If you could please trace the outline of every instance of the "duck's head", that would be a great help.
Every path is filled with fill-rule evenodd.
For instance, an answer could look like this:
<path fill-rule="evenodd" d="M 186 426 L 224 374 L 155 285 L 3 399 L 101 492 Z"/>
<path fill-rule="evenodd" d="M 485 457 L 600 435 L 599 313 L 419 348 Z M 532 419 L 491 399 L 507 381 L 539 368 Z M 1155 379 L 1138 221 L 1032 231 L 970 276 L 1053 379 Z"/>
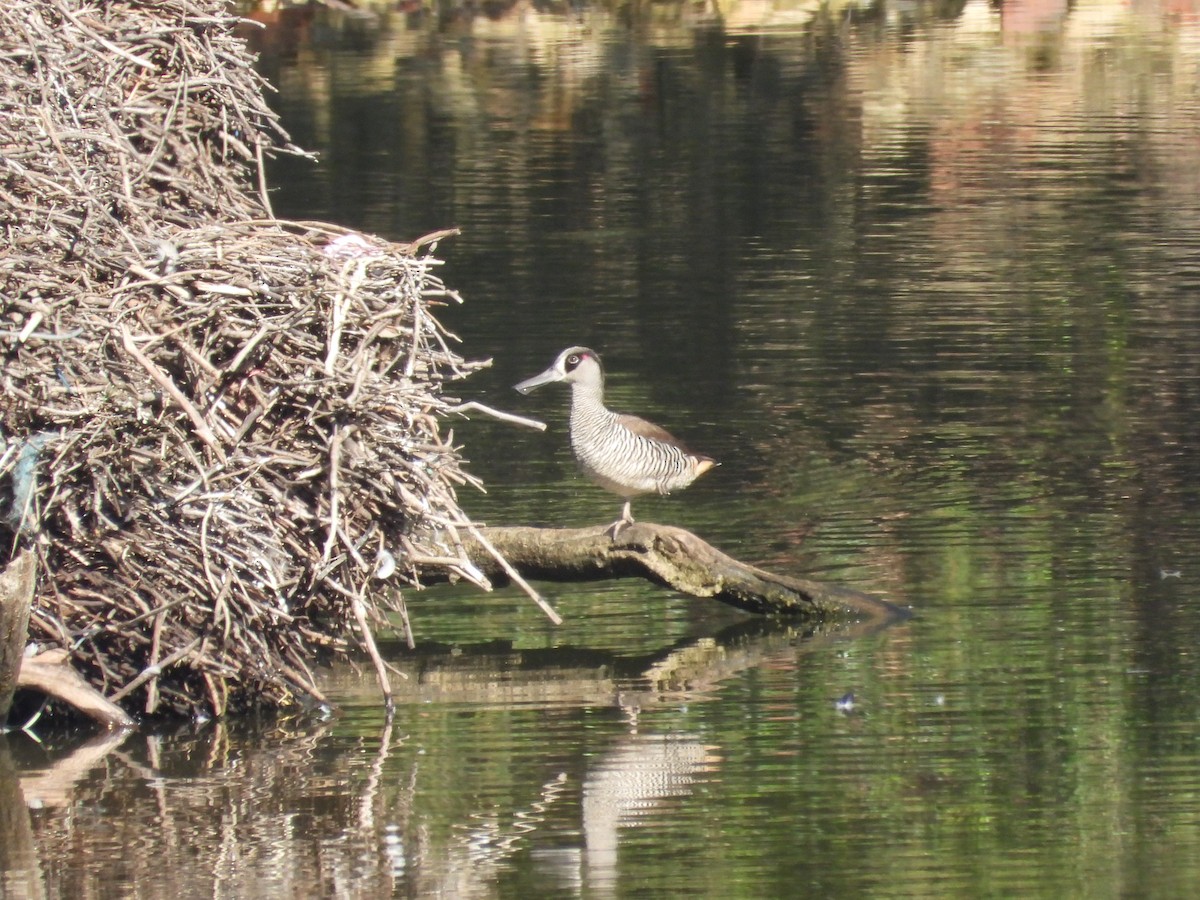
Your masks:
<path fill-rule="evenodd" d="M 601 384 L 603 379 L 601 362 L 597 352 L 586 347 L 576 346 L 565 349 L 561 352 L 550 367 L 541 373 L 523 381 L 515 385 L 515 389 L 523 394 L 527 394 L 538 387 L 553 382 L 566 382 L 572 384 Z"/>

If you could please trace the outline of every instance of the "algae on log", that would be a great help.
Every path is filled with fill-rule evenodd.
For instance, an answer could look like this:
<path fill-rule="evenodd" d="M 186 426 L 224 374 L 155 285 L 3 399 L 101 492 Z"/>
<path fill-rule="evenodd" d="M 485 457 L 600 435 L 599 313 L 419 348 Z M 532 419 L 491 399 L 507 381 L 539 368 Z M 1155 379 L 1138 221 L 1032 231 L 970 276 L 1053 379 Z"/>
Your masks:
<path fill-rule="evenodd" d="M 28 623 L 36 582 L 36 559 L 32 551 L 24 550 L 0 573 L 0 728 L 5 725 L 19 677 L 27 638 Z"/>
<path fill-rule="evenodd" d="M 580 581 L 639 576 L 694 597 L 710 598 L 753 613 L 824 619 L 852 616 L 880 622 L 906 618 L 908 612 L 879 598 L 839 586 L 772 573 L 732 558 L 683 528 L 637 522 L 621 530 L 614 540 L 608 527 L 565 529 L 529 527 L 479 527 L 479 531 L 522 576 L 535 580 Z M 464 537 L 464 548 L 474 564 L 496 581 L 505 581 L 505 572 L 485 546 Z"/>

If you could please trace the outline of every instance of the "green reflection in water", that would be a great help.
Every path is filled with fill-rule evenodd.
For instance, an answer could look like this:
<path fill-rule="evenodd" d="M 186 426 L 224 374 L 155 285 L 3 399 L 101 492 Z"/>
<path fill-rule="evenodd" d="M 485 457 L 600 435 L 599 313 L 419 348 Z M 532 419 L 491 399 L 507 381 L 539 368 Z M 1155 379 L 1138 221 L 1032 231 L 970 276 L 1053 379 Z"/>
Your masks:
<path fill-rule="evenodd" d="M 330 19 L 309 22 L 306 42 L 264 58 L 286 126 L 324 162 L 277 164 L 280 213 L 332 219 L 401 239 L 454 224 L 465 233 L 442 247 L 447 279 L 468 301 L 446 315 L 472 355 L 495 357 L 495 368 L 455 390 L 551 422 L 546 435 L 475 420 L 455 429 L 488 492 L 462 501 L 489 524 L 610 522 L 617 503 L 577 477 L 566 446 L 563 396 L 520 398 L 510 388 L 571 342 L 605 353 L 613 404 L 661 422 L 724 465 L 678 497 L 646 499 L 638 516 L 685 525 L 746 560 L 876 590 L 915 608 L 911 623 L 854 640 L 737 629 L 738 617 L 634 583 L 552 589 L 567 625 L 554 630 L 521 595 L 433 591 L 409 597 L 421 653 L 388 648 L 409 678 L 389 732 L 367 676 L 330 675 L 342 716 L 323 725 L 131 737 L 60 788 L 70 803 L 54 804 L 34 750 L 17 756 L 23 798 L 50 797 L 26 819 L 50 893 L 78 895 L 153 883 L 164 868 L 197 893 L 262 894 L 521 896 L 1192 896 L 1200 893 L 1200 667 L 1195 649 L 1200 371 L 1200 108 L 1194 88 L 1200 32 L 1189 10 L 1167 16 L 1103 3 L 807 10 L 776 4 L 722 8 L 724 23 L 669 16 L 631 22 L 599 11 L 448 23 L 393 17 L 370 39 L 341 44 Z M 834 701 L 854 692 L 848 715 Z"/>

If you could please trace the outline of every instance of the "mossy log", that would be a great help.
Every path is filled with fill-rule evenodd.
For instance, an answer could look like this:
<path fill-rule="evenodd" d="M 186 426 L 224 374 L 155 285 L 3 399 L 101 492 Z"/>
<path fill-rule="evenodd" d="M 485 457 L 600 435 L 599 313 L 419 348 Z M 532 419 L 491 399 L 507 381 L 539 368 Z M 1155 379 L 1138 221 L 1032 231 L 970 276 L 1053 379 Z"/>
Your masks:
<path fill-rule="evenodd" d="M 728 556 L 689 531 L 677 527 L 639 522 L 622 529 L 614 540 L 610 528 L 600 527 L 561 529 L 530 527 L 480 527 L 477 532 L 526 579 L 573 582 L 638 576 L 696 598 L 709 598 L 752 613 L 782 615 L 819 620 L 848 617 L 880 622 L 907 617 L 905 610 L 876 597 L 836 585 L 772 573 Z M 482 542 L 468 539 L 465 543 L 466 555 L 493 581 L 506 582 L 506 571 Z"/>

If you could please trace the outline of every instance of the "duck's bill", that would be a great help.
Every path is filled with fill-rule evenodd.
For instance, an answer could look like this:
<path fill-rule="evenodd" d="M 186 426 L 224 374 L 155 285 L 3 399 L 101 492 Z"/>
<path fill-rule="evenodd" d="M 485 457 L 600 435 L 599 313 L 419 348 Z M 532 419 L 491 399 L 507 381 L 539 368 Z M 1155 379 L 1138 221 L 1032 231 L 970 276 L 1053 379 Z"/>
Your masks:
<path fill-rule="evenodd" d="M 545 384 L 561 380 L 562 376 L 556 369 L 550 368 L 543 372 L 519 383 L 514 386 L 517 391 L 523 394 L 528 394 L 533 390 Z"/>

